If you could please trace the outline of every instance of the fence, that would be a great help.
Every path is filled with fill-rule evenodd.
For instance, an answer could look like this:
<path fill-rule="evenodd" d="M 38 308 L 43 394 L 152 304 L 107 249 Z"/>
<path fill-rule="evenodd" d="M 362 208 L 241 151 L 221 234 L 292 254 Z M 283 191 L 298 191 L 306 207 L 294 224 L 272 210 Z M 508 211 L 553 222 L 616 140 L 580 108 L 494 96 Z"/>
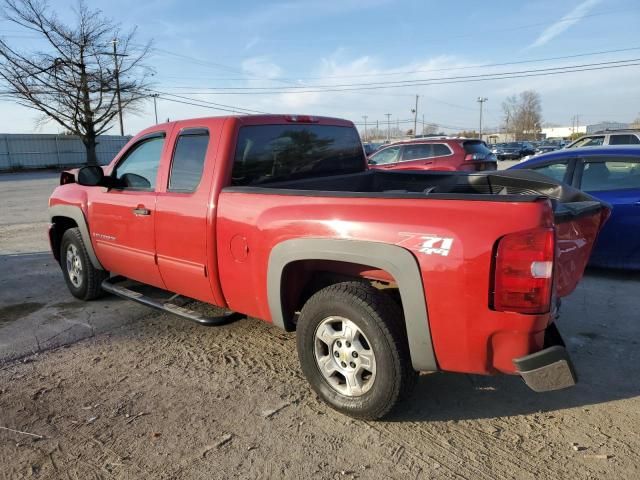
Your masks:
<path fill-rule="evenodd" d="M 70 135 L 40 134 L 0 134 L 0 171 L 6 171 L 22 169 L 70 167 L 86 164 L 86 152 L 83 144 L 79 137 Z M 131 137 L 125 136 L 118 136 L 105 135 L 98 137 L 97 154 L 99 164 L 106 164 L 110 162 Z"/>

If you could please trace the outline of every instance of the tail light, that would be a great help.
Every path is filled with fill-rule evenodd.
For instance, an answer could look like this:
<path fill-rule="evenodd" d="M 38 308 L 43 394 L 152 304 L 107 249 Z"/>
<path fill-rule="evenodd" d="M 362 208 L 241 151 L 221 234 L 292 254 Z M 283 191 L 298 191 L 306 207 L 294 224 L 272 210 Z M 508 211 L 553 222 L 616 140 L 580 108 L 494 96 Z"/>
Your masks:
<path fill-rule="evenodd" d="M 495 270 L 493 304 L 493 309 L 501 311 L 510 311 L 528 314 L 540 314 L 549 312 L 550 308 L 553 282 L 553 273 L 555 250 L 555 230 L 551 228 L 539 228 L 506 235 L 499 241 L 495 259 Z"/>

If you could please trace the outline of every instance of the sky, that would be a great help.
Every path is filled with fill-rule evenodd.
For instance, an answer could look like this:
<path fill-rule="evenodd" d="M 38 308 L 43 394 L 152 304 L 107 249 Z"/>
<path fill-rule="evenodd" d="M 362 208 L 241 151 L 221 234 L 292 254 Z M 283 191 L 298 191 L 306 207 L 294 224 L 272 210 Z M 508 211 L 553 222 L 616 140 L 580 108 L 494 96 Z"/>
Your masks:
<path fill-rule="evenodd" d="M 584 68 L 600 68 L 603 62 L 640 59 L 640 3 L 636 0 L 499 0 L 480 2 L 473 0 L 443 1 L 340 0 L 282 1 L 132 0 L 87 1 L 88 5 L 122 24 L 123 28 L 137 27 L 137 39 L 141 44 L 153 39 L 154 49 L 147 63 L 155 69 L 154 89 L 162 93 L 157 103 L 160 120 L 230 114 L 224 110 L 246 109 L 261 112 L 324 115 L 347 118 L 360 124 L 386 123 L 387 113 L 405 129 L 412 128 L 413 108 L 418 94 L 418 122 L 436 123 L 446 131 L 478 129 L 480 97 L 484 97 L 484 128 L 498 127 L 503 121 L 501 105 L 506 97 L 532 88 L 541 94 L 544 123 L 569 126 L 577 114 L 582 124 L 610 121 L 628 122 L 640 116 L 640 65 L 552 75 L 544 70 L 536 76 L 486 81 L 478 75 L 546 69 L 574 65 L 592 65 Z M 0 133 L 48 133 L 62 130 L 51 122 L 38 122 L 40 114 L 0 98 Z M 35 49 L 42 45 L 15 25 L 0 20 L 0 36 L 17 49 Z M 133 134 L 155 122 L 151 97 L 137 114 L 124 114 L 125 133 Z M 72 21 L 74 1 L 54 0 L 49 3 L 62 19 Z M 175 100 L 195 103 L 208 102 L 206 106 L 186 105 Z"/>

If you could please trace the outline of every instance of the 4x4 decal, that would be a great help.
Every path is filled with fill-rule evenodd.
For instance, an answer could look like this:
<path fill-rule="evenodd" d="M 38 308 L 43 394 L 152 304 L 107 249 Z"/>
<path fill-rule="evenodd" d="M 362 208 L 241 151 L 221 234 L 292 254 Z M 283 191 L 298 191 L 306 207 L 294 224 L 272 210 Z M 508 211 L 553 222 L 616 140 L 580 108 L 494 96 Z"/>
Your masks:
<path fill-rule="evenodd" d="M 431 234 L 405 233 L 400 233 L 400 235 L 408 237 L 397 244 L 427 255 L 435 255 L 448 256 L 453 244 L 453 238 L 440 236 Z"/>

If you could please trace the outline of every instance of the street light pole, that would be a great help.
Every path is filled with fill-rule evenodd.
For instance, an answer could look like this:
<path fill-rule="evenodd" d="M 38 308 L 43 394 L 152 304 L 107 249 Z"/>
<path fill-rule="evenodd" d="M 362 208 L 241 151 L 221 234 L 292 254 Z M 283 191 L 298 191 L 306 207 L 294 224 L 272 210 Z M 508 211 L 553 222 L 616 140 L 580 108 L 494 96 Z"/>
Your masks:
<path fill-rule="evenodd" d="M 478 97 L 476 102 L 479 102 L 480 106 L 479 128 L 479 139 L 482 140 L 482 125 L 483 107 L 483 103 L 487 101 L 489 99 L 486 97 Z"/>
<path fill-rule="evenodd" d="M 390 118 L 392 114 L 390 113 L 386 113 L 385 115 L 387 118 L 388 127 L 387 134 L 387 142 L 390 142 Z"/>
<path fill-rule="evenodd" d="M 157 103 L 157 99 L 159 95 L 158 93 L 152 95 L 154 104 L 155 122 L 157 124 L 158 124 L 158 120 Z"/>
<path fill-rule="evenodd" d="M 418 107 L 418 103 L 419 95 L 416 95 L 415 102 L 415 109 L 413 109 L 414 117 L 414 129 L 413 131 L 414 135 L 414 139 L 417 135 L 417 125 Z"/>
<path fill-rule="evenodd" d="M 365 115 L 361 117 L 364 119 L 364 140 L 366 143 L 367 139 L 367 121 L 368 117 L 369 116 Z"/>
<path fill-rule="evenodd" d="M 117 45 L 117 39 L 113 39 L 112 43 L 113 45 L 113 52 L 115 67 L 114 73 L 115 77 L 116 87 L 116 91 L 118 107 L 120 130 L 121 136 L 124 136 L 123 120 L 122 111 L 121 98 L 120 89 L 119 74 L 118 57 L 116 43 Z"/>

